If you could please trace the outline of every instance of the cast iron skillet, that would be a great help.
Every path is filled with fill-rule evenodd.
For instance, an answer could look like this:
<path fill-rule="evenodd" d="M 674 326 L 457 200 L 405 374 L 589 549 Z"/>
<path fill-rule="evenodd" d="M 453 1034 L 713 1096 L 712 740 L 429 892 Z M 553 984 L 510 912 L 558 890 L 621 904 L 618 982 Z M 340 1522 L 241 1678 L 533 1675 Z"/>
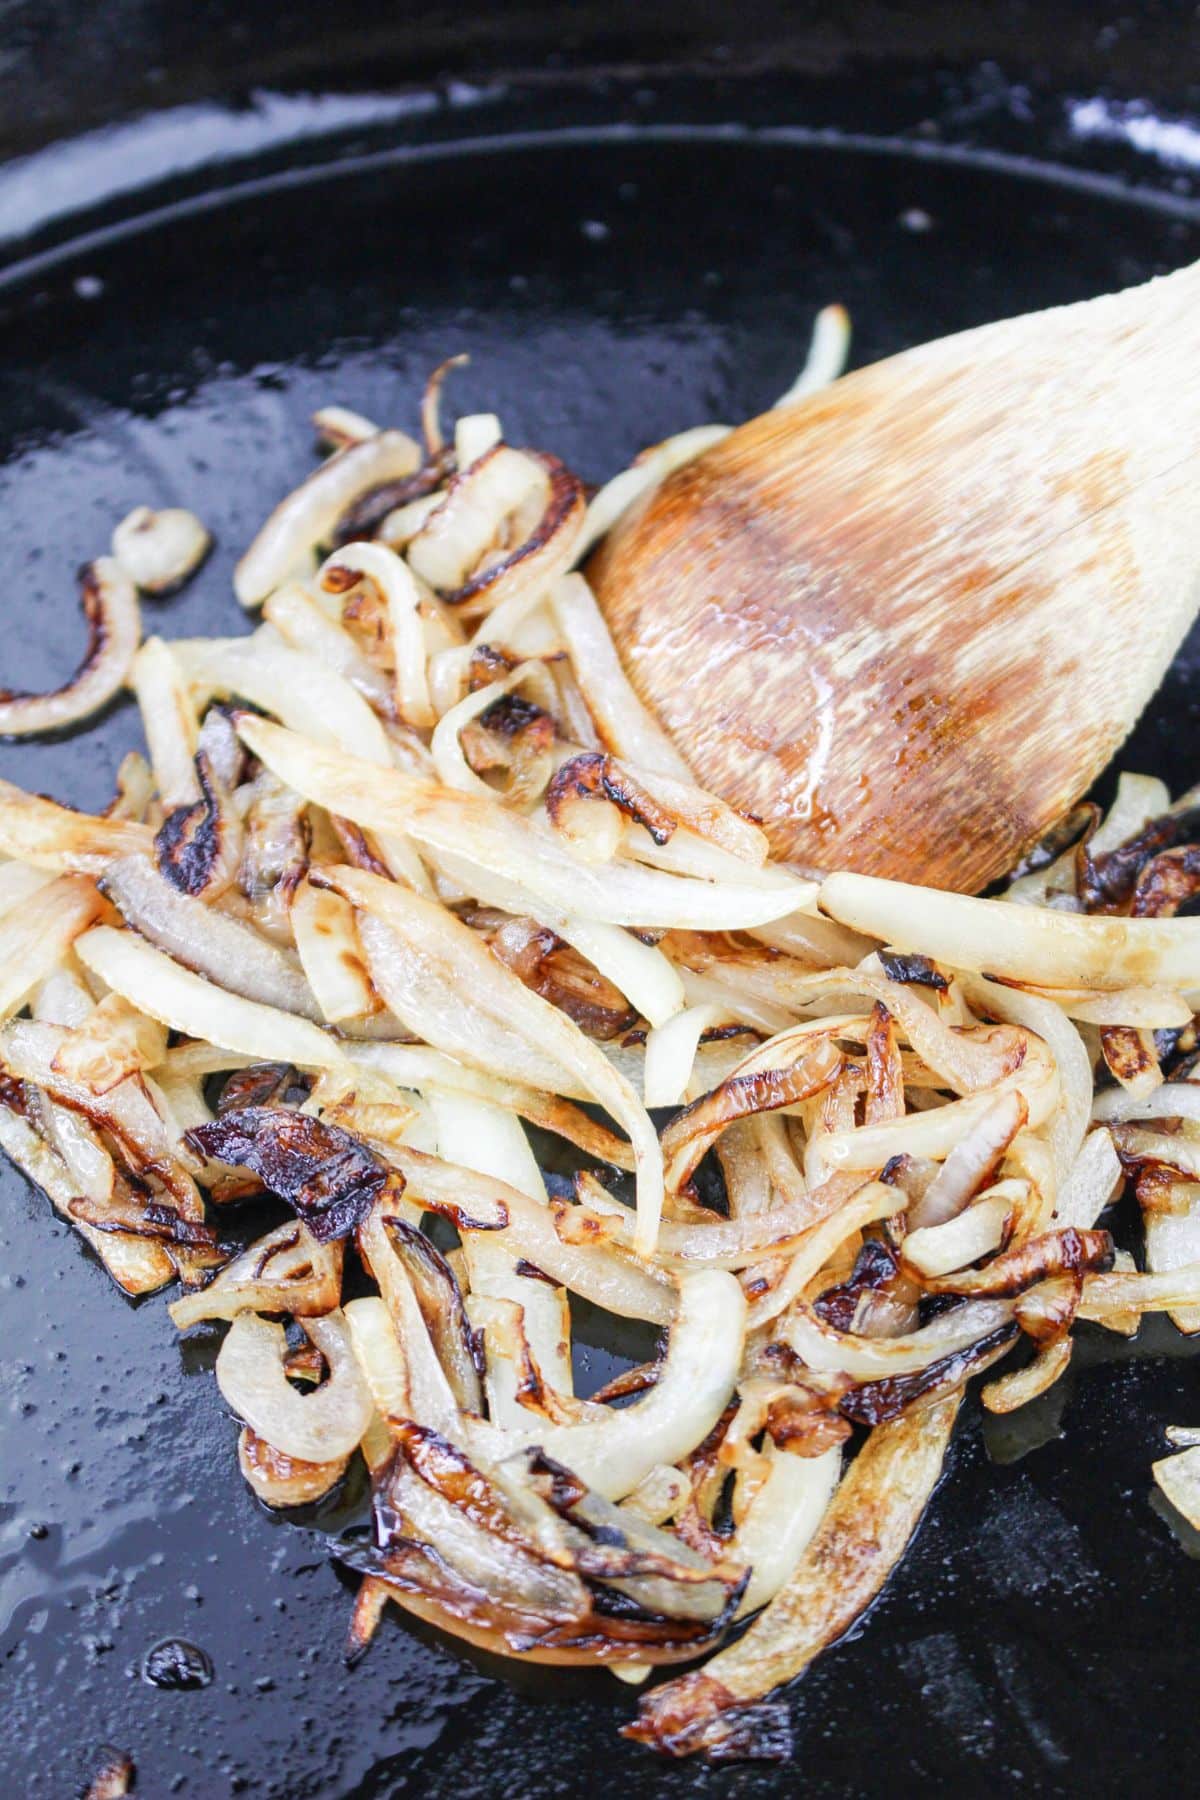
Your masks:
<path fill-rule="evenodd" d="M 4 82 L 27 101 L 8 141 L 32 156 L 0 174 L 10 268 L 0 281 L 0 680 L 37 688 L 61 677 L 75 658 L 73 570 L 136 502 L 191 504 L 216 531 L 219 549 L 190 590 L 147 614 L 168 636 L 244 629 L 228 583 L 234 555 L 267 509 L 311 464 L 307 414 L 331 398 L 406 423 L 427 370 L 450 351 L 471 350 L 452 403 L 500 410 L 515 440 L 545 444 L 596 481 L 669 430 L 760 410 L 792 376 L 816 306 L 837 297 L 852 309 L 857 361 L 1013 310 L 1087 295 L 1200 255 L 1200 213 L 1186 169 L 1200 150 L 1184 119 L 1121 111 L 1147 81 L 1169 103 L 1176 79 L 1169 22 L 1122 31 L 1068 7 L 1056 38 L 1033 15 L 909 9 L 907 30 L 881 11 L 869 56 L 819 18 L 750 5 L 732 47 L 700 43 L 690 11 L 650 6 L 637 44 L 587 6 L 548 61 L 545 9 L 514 8 L 512 37 L 423 17 L 407 40 L 374 25 L 372 60 L 292 9 L 287 37 L 266 12 L 209 9 L 172 26 L 151 7 L 119 9 L 103 40 L 59 15 L 19 8 Z M 941 1486 L 911 1553 L 867 1621 L 795 1691 L 797 1763 L 790 1771 L 666 1766 L 615 1736 L 631 1700 L 612 1680 L 500 1671 L 390 1617 L 364 1664 L 347 1675 L 339 1656 L 352 1590 L 325 1541 L 362 1517 L 360 1487 L 298 1522 L 268 1516 L 243 1488 L 212 1370 L 216 1333 L 177 1339 L 160 1299 L 130 1307 L 42 1198 L 0 1175 L 3 1304 L 2 1602 L 4 1794 L 70 1795 L 105 1741 L 132 1752 L 147 1796 L 574 1795 L 599 1782 L 637 1794 L 960 1792 L 1166 1791 L 1200 1745 L 1194 1698 L 1195 1546 L 1152 1496 L 1149 1472 L 1167 1422 L 1198 1423 L 1186 1341 L 1149 1325 L 1133 1343 L 1083 1332 L 1072 1377 L 1014 1421 L 982 1420 L 969 1403 Z M 137 723 L 126 706 L 81 739 L 0 750 L 0 774 L 99 806 Z M 1200 777 L 1193 641 L 1122 759 L 1179 787 Z M 202 1691 L 162 1691 L 141 1678 L 145 1652 L 168 1635 L 200 1645 L 216 1672 Z M 597 1383 L 615 1351 L 599 1319 L 580 1328 L 580 1384 Z M 227 74 L 286 96 L 227 110 Z M 297 84 L 346 96 L 321 103 L 295 100 Z M 153 102 L 159 109 L 134 128 L 113 123 Z"/>

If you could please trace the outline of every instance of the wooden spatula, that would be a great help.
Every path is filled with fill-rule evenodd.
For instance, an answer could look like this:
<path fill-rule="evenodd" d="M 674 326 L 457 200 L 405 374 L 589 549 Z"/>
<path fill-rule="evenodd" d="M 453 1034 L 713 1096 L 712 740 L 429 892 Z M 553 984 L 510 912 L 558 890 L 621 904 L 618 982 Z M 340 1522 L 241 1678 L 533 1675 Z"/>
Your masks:
<path fill-rule="evenodd" d="M 636 689 L 667 727 L 705 786 L 764 820 L 777 854 L 822 867 L 838 866 L 972 892 L 1003 872 L 1079 797 L 1123 740 L 1162 676 L 1200 605 L 1200 265 L 1117 295 L 991 325 L 920 347 L 853 374 L 799 404 L 759 416 L 671 477 L 609 535 L 587 569 Z"/>

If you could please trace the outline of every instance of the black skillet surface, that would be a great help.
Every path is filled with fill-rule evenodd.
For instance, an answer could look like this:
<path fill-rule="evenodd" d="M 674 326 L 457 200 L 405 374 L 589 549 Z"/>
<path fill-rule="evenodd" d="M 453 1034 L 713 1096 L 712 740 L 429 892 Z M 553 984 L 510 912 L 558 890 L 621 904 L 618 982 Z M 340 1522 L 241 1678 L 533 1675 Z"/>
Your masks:
<path fill-rule="evenodd" d="M 274 148 L 236 170 L 241 190 L 90 238 L 47 222 L 38 260 L 0 286 L 0 593 L 5 599 L 2 679 L 38 687 L 60 677 L 74 658 L 73 567 L 105 546 L 112 523 L 136 502 L 192 504 L 217 533 L 218 551 L 189 591 L 146 614 L 168 636 L 245 629 L 228 584 L 234 557 L 266 510 L 311 464 L 307 414 L 329 399 L 408 423 L 426 370 L 449 351 L 471 350 L 453 405 L 497 408 L 515 440 L 544 444 L 599 481 L 644 443 L 701 420 L 759 411 L 792 377 L 816 306 L 836 296 L 854 313 L 857 361 L 1010 311 L 1090 294 L 1200 255 L 1200 212 L 1164 178 L 1135 200 L 1083 171 L 1127 152 L 1088 149 L 1050 99 L 987 73 L 928 81 L 912 72 L 873 93 L 873 139 L 821 137 L 807 127 L 865 123 L 861 91 L 833 78 L 586 86 L 447 95 L 407 120 L 377 121 L 327 144 Z M 1193 1694 L 1198 1573 L 1152 1496 L 1149 1469 L 1166 1422 L 1198 1422 L 1189 1349 L 1165 1326 L 1124 1341 L 1086 1335 L 1071 1379 L 1017 1422 L 983 1424 L 969 1405 L 941 1487 L 911 1553 L 867 1621 L 795 1691 L 797 1763 L 787 1770 L 664 1765 L 615 1737 L 631 1699 L 615 1682 L 529 1670 L 509 1677 L 390 1617 L 364 1664 L 348 1675 L 339 1659 L 352 1588 L 331 1563 L 323 1535 L 357 1518 L 361 1494 L 301 1524 L 268 1516 L 244 1489 L 211 1371 L 216 1335 L 178 1341 L 159 1298 L 132 1308 L 37 1193 L 0 1174 L 3 1394 L 0 1466 L 0 1647 L 5 1714 L 0 1793 L 57 1799 L 75 1791 L 101 1742 L 121 1744 L 139 1764 L 139 1794 L 336 1800 L 414 1794 L 573 1796 L 602 1781 L 627 1793 L 881 1795 L 951 1787 L 966 1794 L 1174 1792 L 1200 1743 Z M 0 774 L 88 805 L 102 805 L 137 724 L 126 706 L 81 739 L 0 751 Z M 1193 651 L 1184 655 L 1124 760 L 1181 784 L 1199 776 Z M 216 1674 L 202 1691 L 161 1691 L 140 1678 L 145 1652 L 168 1635 L 202 1646 Z M 596 1383 L 611 1361 L 598 1320 L 582 1330 L 581 1383 Z M 1033 141 L 1069 170 L 1057 181 L 1010 159 Z M 215 191 L 212 174 L 192 174 L 152 199 Z M 945 155 L 932 112 L 978 153 Z"/>

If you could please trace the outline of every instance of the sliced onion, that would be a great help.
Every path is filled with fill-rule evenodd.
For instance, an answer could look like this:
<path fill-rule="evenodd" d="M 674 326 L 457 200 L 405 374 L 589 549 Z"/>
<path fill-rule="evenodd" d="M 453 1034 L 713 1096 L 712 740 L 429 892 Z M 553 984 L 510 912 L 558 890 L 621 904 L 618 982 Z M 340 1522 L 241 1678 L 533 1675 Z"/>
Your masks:
<path fill-rule="evenodd" d="M 536 1276 L 522 1274 L 512 1250 L 486 1233 L 467 1233 L 464 1244 L 472 1295 L 510 1303 L 521 1310 L 519 1325 L 540 1376 L 559 1394 L 573 1394 L 573 1376 L 570 1351 L 570 1318 L 562 1291 Z M 444 1092 L 429 1096 L 440 1148 L 447 1159 L 498 1179 L 544 1204 L 546 1197 L 542 1176 L 520 1122 L 508 1111 L 464 1096 Z"/>
<path fill-rule="evenodd" d="M 217 1319 L 231 1320 L 243 1312 L 285 1312 L 295 1317 L 317 1317 L 330 1313 L 339 1305 L 343 1246 L 338 1240 L 320 1244 L 301 1221 L 292 1218 L 248 1247 L 243 1253 L 226 1265 L 206 1288 L 172 1303 L 168 1309 L 176 1326 L 182 1331 L 201 1321 Z"/>
<path fill-rule="evenodd" d="M 251 1430 L 250 1426 L 244 1426 L 238 1440 L 238 1462 L 243 1476 L 257 1497 L 271 1508 L 287 1508 L 311 1505 L 331 1491 L 344 1474 L 349 1458 L 339 1458 L 330 1462 L 314 1463 L 284 1455 Z"/>
<path fill-rule="evenodd" d="M 383 1197 L 360 1226 L 359 1243 L 382 1294 L 350 1302 L 346 1310 L 355 1350 L 378 1412 L 385 1422 L 408 1418 L 458 1440 L 461 1428 L 459 1408 L 449 1376 L 439 1359 L 406 1266 L 398 1255 L 382 1218 L 395 1209 L 393 1200 Z"/>
<path fill-rule="evenodd" d="M 173 592 L 183 585 L 205 560 L 212 546 L 212 536 L 194 514 L 182 508 L 169 508 L 156 511 L 145 505 L 133 509 L 113 531 L 112 554 L 124 572 L 139 590 L 155 597 L 161 597 Z"/>
<path fill-rule="evenodd" d="M 406 1195 L 451 1219 L 462 1233 L 480 1229 L 555 1282 L 617 1316 L 644 1319 L 659 1325 L 668 1323 L 675 1312 L 675 1290 L 663 1276 L 604 1243 L 581 1246 L 564 1242 L 557 1233 L 552 1212 L 540 1202 L 504 1184 L 406 1147 L 376 1143 L 374 1147 L 406 1177 Z"/>
<path fill-rule="evenodd" d="M 268 624 L 248 638 L 179 641 L 174 647 L 194 693 L 203 702 L 218 694 L 249 700 L 320 743 L 338 746 L 371 764 L 387 765 L 392 760 L 383 727 L 362 697 L 335 667 L 320 662 L 307 652 L 290 648 Z"/>
<path fill-rule="evenodd" d="M 1052 1222 L 1055 1226 L 1089 1229 L 1094 1226 L 1106 1206 L 1114 1199 L 1124 1180 L 1123 1169 L 1110 1133 L 1100 1128 L 1088 1134 L 1077 1157 L 1059 1186 Z"/>
<path fill-rule="evenodd" d="M 662 1155 L 652 1124 L 629 1084 L 616 1072 L 600 1050 L 564 1014 L 528 989 L 478 941 L 474 934 L 440 906 L 359 871 L 342 868 L 335 872 L 338 889 L 362 909 L 360 935 L 376 986 L 393 1012 L 435 1047 L 484 1067 L 502 1067 L 521 1081 L 573 1097 L 589 1097 L 605 1107 L 628 1134 L 638 1162 L 639 1248 L 644 1255 L 652 1249 L 661 1205 Z"/>
<path fill-rule="evenodd" d="M 299 737 L 261 719 L 243 716 L 238 725 L 244 741 L 282 780 L 317 803 L 370 829 L 409 834 L 435 851 L 448 852 L 480 873 L 521 885 L 539 900 L 567 914 L 610 924 L 736 930 L 786 914 L 805 902 L 813 885 L 797 881 L 776 889 L 741 888 L 670 877 L 637 867 L 589 867 L 566 855 L 547 830 L 480 798 L 429 786 L 393 770 L 374 770 L 351 757 Z"/>
<path fill-rule="evenodd" d="M 703 1034 L 721 1021 L 720 1008 L 711 1003 L 702 1003 L 675 1014 L 654 1028 L 647 1036 L 643 1088 L 645 1104 L 649 1108 L 675 1106 L 687 1099 L 697 1050 Z"/>
<path fill-rule="evenodd" d="M 686 1276 L 680 1284 L 679 1305 L 660 1379 L 645 1397 L 600 1419 L 560 1426 L 535 1425 L 503 1433 L 482 1424 L 470 1426 L 469 1439 L 491 1460 L 518 1448 L 536 1444 L 545 1455 L 563 1464 L 597 1493 L 614 1500 L 631 1491 L 660 1463 L 674 1463 L 705 1437 L 720 1416 L 735 1386 L 744 1337 L 746 1304 L 736 1280 L 727 1273 L 710 1269 Z"/>
<path fill-rule="evenodd" d="M 1011 1090 L 998 1096 L 995 1102 L 966 1132 L 950 1153 L 925 1193 L 910 1210 L 909 1217 L 913 1230 L 938 1227 L 951 1220 L 963 1210 L 997 1170 L 1013 1140 L 1026 1123 L 1028 1108 L 1019 1092 Z"/>
<path fill-rule="evenodd" d="M 794 382 L 775 403 L 775 410 L 793 406 L 826 387 L 842 374 L 849 351 L 851 332 L 850 316 L 844 307 L 836 303 L 822 308 L 817 315 L 806 360 Z"/>
<path fill-rule="evenodd" d="M 1092 1108 L 1092 1118 L 1109 1123 L 1179 1119 L 1200 1120 L 1200 1084 L 1189 1081 L 1173 1081 L 1162 1083 L 1146 1095 L 1132 1094 L 1120 1088 L 1112 1088 L 1097 1095 Z"/>
<path fill-rule="evenodd" d="M 747 1514 L 738 1527 L 731 1549 L 733 1555 L 744 1560 L 752 1574 L 739 1606 L 739 1616 L 746 1616 L 768 1603 L 791 1576 L 817 1530 L 836 1489 L 841 1471 L 841 1450 L 837 1446 L 816 1457 L 801 1457 L 766 1442 L 763 1449 L 768 1465 L 766 1476 L 753 1496 Z"/>
<path fill-rule="evenodd" d="M 657 1688 L 643 1701 L 638 1722 L 625 1733 L 675 1756 L 698 1750 L 716 1751 L 729 1735 L 745 1750 L 755 1744 L 748 1706 L 803 1671 L 826 1646 L 838 1640 L 870 1604 L 905 1551 L 940 1475 L 961 1396 L 954 1392 L 874 1430 L 839 1487 L 813 1539 L 783 1589 L 737 1643 L 711 1659 L 704 1669 Z"/>
<path fill-rule="evenodd" d="M 643 451 L 631 466 L 611 478 L 593 497 L 589 504 L 582 532 L 574 551 L 579 562 L 634 504 L 659 486 L 670 475 L 728 436 L 731 428 L 723 425 L 702 425 L 677 434 Z"/>
<path fill-rule="evenodd" d="M 621 665 L 609 631 L 588 584 L 581 575 L 572 574 L 556 584 L 552 594 L 553 610 L 569 652 L 576 678 L 606 748 L 647 770 L 656 770 L 683 782 L 692 782 L 690 768 L 665 732 L 637 697 Z"/>
<path fill-rule="evenodd" d="M 1053 910 L 1025 908 L 843 872 L 827 878 L 821 889 L 821 908 L 842 923 L 910 951 L 924 952 L 962 969 L 1049 986 L 1081 986 L 1112 990 L 1149 984 L 1187 990 L 1200 987 L 1200 918 L 1148 919 L 1069 914 Z"/>
<path fill-rule="evenodd" d="M 300 882 L 291 899 L 289 915 L 307 986 L 317 998 L 317 1014 L 333 1024 L 367 1016 L 378 1010 L 379 1002 L 367 973 L 365 959 L 356 928 L 353 908 L 343 897 L 328 889 L 317 888 L 306 879 Z"/>
<path fill-rule="evenodd" d="M 385 430 L 374 434 L 329 458 L 277 507 L 237 565 L 234 577 L 235 594 L 245 608 L 257 607 L 291 575 L 303 558 L 330 539 L 340 518 L 352 504 L 371 488 L 412 475 L 421 465 L 421 451 L 415 442 L 399 431 Z"/>
<path fill-rule="evenodd" d="M 405 561 L 384 544 L 352 543 L 340 547 L 324 564 L 318 578 L 327 591 L 345 592 L 345 575 L 364 577 L 373 584 L 385 608 L 394 667 L 393 694 L 397 716 L 414 727 L 427 728 L 435 723 L 426 670 L 426 641 L 422 623 L 422 600 L 412 573 Z"/>
<path fill-rule="evenodd" d="M 980 1398 L 985 1410 L 994 1414 L 1006 1414 L 1015 1411 L 1046 1392 L 1066 1371 L 1072 1356 L 1072 1339 L 1063 1337 L 1044 1346 L 1032 1360 L 1021 1369 L 1010 1371 L 983 1387 Z"/>
<path fill-rule="evenodd" d="M 0 780 L 0 852 L 36 867 L 57 872 L 101 873 L 112 859 L 121 855 L 151 852 L 154 835 L 146 825 L 131 820 L 103 818 L 75 812 L 39 796 L 29 795 L 10 783 Z"/>
<path fill-rule="evenodd" d="M 386 675 L 364 656 L 347 630 L 330 618 L 302 584 L 292 582 L 275 590 L 263 605 L 264 617 L 291 648 L 308 654 L 346 679 L 374 710 L 389 714 L 392 704 L 391 685 Z"/>
<path fill-rule="evenodd" d="M 172 1029 L 264 1061 L 283 1060 L 305 1067 L 342 1071 L 349 1070 L 343 1051 L 325 1033 L 305 1019 L 230 993 L 186 969 L 131 931 L 96 925 L 77 941 L 76 949 L 84 965 L 133 1004 Z"/>
<path fill-rule="evenodd" d="M 70 1207 L 79 1190 L 66 1164 L 20 1115 L 0 1103 L 0 1148 L 31 1181 L 44 1191 L 54 1207 L 94 1249 L 119 1287 L 131 1296 L 155 1291 L 174 1278 L 175 1267 L 161 1243 L 127 1234 L 101 1231 L 73 1216 Z"/>
<path fill-rule="evenodd" d="M 944 1314 L 917 1331 L 892 1338 L 873 1338 L 836 1330 L 805 1305 L 795 1306 L 784 1321 L 781 1335 L 809 1369 L 829 1373 L 841 1373 L 866 1381 L 919 1372 L 938 1361 L 963 1351 L 1011 1320 L 1013 1307 L 1008 1300 L 983 1300 L 970 1302 Z"/>
<path fill-rule="evenodd" d="M 1015 1183 L 1004 1182 L 944 1221 L 912 1230 L 903 1238 L 902 1253 L 905 1264 L 922 1276 L 934 1277 L 961 1269 L 998 1249 L 1003 1241 L 1006 1227 L 1013 1208 Z"/>
<path fill-rule="evenodd" d="M 1192 1448 L 1152 1463 L 1152 1473 L 1156 1483 L 1169 1502 L 1188 1522 L 1194 1529 L 1200 1530 L 1200 1449 Z"/>
<path fill-rule="evenodd" d="M 103 881 L 104 891 L 130 925 L 173 959 L 232 993 L 318 1022 L 322 1016 L 305 978 L 288 954 L 239 921 L 176 889 L 161 877 L 147 857 L 126 857 L 111 864 Z"/>
<path fill-rule="evenodd" d="M 64 875 L 38 892 L 35 905 L 15 908 L 0 918 L 0 1021 L 9 1017 L 21 1008 L 36 987 L 55 969 L 103 910 L 103 902 L 93 882 L 80 875 Z"/>
<path fill-rule="evenodd" d="M 159 796 L 166 811 L 196 803 L 202 797 L 194 763 L 200 728 L 180 665 L 166 642 L 156 636 L 146 639 L 132 662 L 131 677 L 141 716 Z"/>
<path fill-rule="evenodd" d="M 309 1462 L 328 1463 L 352 1454 L 373 1416 L 371 1396 L 358 1368 L 343 1313 L 334 1310 L 324 1317 L 304 1320 L 305 1330 L 328 1364 L 329 1378 L 311 1394 L 301 1394 L 289 1384 L 285 1371 L 286 1340 L 282 1327 L 248 1311 L 237 1314 L 217 1356 L 215 1372 L 223 1396 L 237 1415 L 280 1453 Z"/>
<path fill-rule="evenodd" d="M 84 567 L 81 578 L 81 602 L 89 633 L 88 651 L 69 683 L 42 696 L 10 691 L 0 693 L 0 736 L 19 736 L 61 729 L 78 723 L 102 709 L 118 692 L 126 680 L 138 646 L 141 627 L 136 591 L 128 576 L 112 558 L 103 557 Z"/>

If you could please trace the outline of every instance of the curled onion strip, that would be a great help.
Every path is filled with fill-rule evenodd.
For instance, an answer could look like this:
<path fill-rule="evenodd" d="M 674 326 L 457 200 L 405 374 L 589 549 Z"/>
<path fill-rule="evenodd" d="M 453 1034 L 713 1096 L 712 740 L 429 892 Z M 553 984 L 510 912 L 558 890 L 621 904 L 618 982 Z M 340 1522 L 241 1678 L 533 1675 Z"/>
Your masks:
<path fill-rule="evenodd" d="M 85 566 L 81 578 L 81 602 L 89 633 L 88 651 L 73 677 L 63 686 L 47 694 L 33 695 L 10 691 L 0 692 L 0 736 L 20 736 L 60 729 L 74 725 L 96 713 L 113 698 L 125 682 L 138 647 L 141 627 L 136 588 L 112 557 L 102 557 Z"/>
<path fill-rule="evenodd" d="M 297 569 L 303 558 L 331 537 L 342 514 L 369 489 L 412 475 L 421 465 L 421 451 L 415 442 L 399 431 L 387 430 L 370 436 L 329 458 L 276 508 L 238 564 L 234 576 L 234 590 L 241 604 L 250 609 L 258 606 Z"/>
<path fill-rule="evenodd" d="M 305 1330 L 328 1364 L 329 1379 L 312 1393 L 301 1395 L 289 1384 L 284 1368 L 286 1341 L 282 1327 L 248 1311 L 235 1316 L 217 1358 L 215 1372 L 221 1392 L 231 1407 L 255 1433 L 283 1455 L 315 1463 L 328 1463 L 350 1455 L 366 1431 L 372 1416 L 371 1395 L 358 1369 L 343 1313 L 334 1310 L 324 1317 L 304 1320 Z"/>

